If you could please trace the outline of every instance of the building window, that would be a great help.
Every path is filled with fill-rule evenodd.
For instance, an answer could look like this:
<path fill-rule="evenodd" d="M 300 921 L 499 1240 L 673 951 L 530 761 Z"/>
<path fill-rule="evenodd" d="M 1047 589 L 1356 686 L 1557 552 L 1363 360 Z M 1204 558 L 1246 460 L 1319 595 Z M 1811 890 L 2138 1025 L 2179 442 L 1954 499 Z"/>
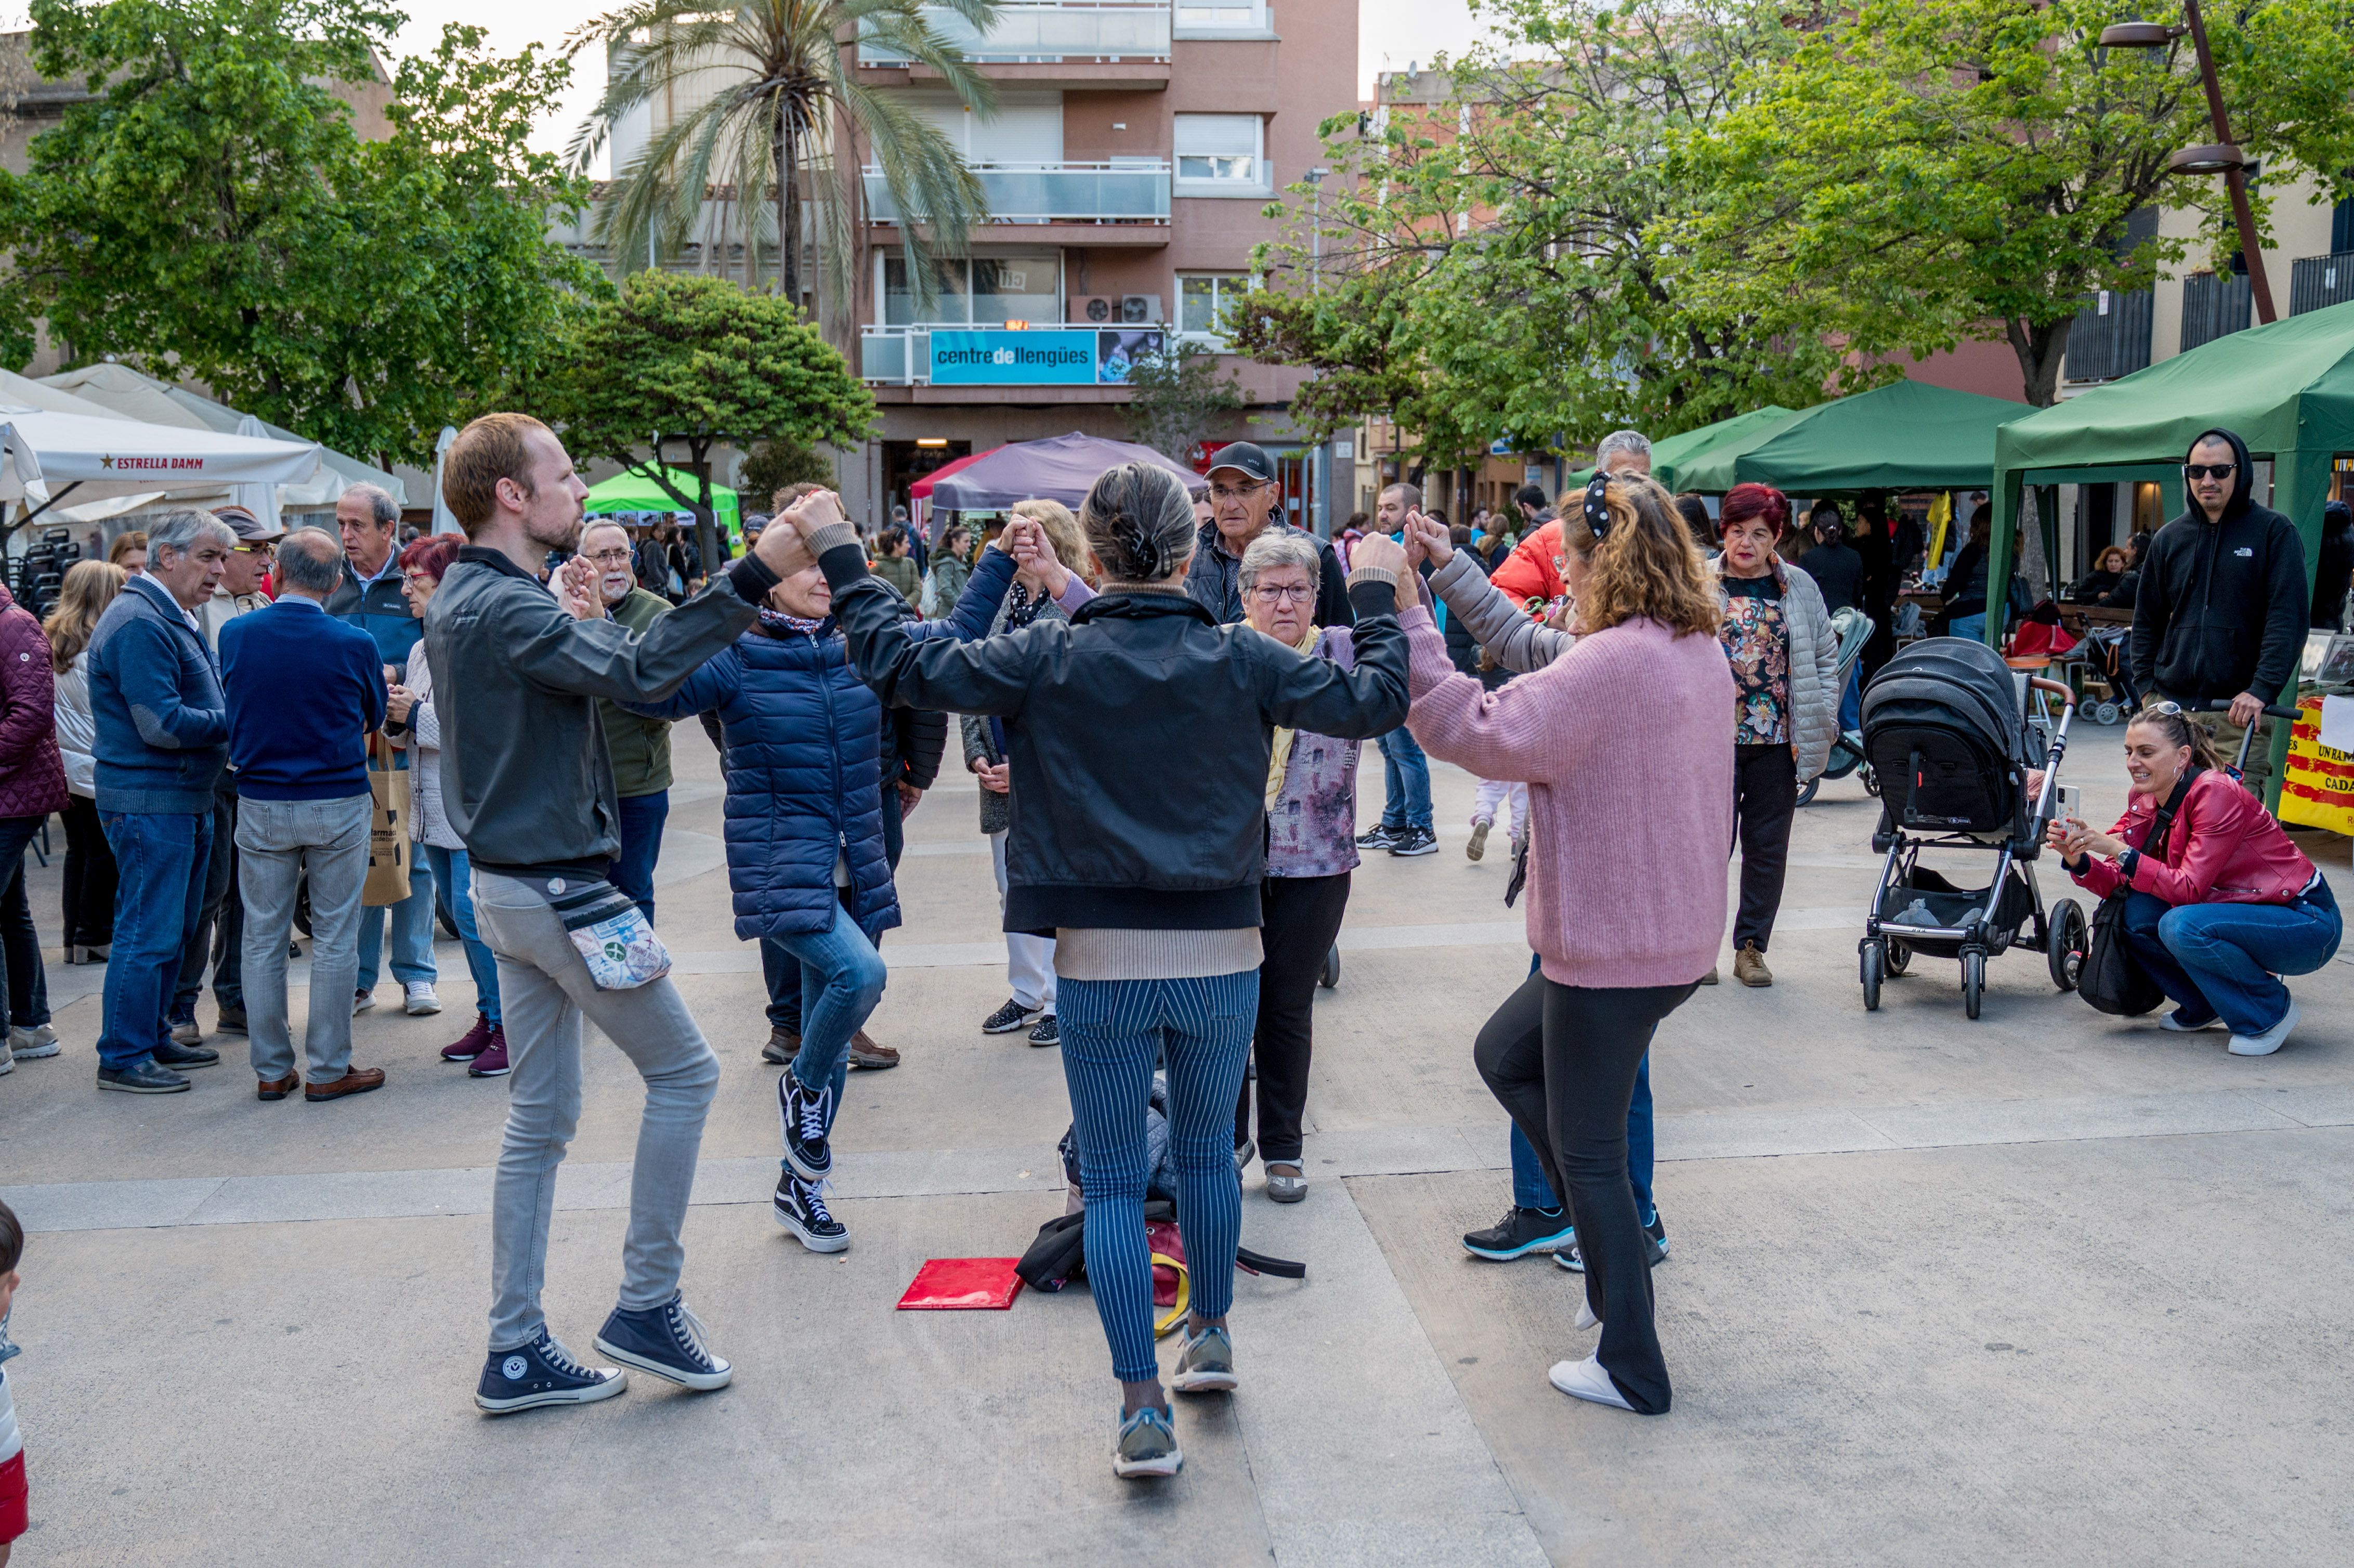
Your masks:
<path fill-rule="evenodd" d="M 1182 184 L 1228 187 L 1245 191 L 1264 191 L 1267 185 L 1262 167 L 1265 121 L 1257 115 L 1179 113 L 1174 116 L 1175 179 Z"/>
<path fill-rule="evenodd" d="M 1056 324 L 1061 319 L 1058 257 L 1052 252 L 949 259 L 938 261 L 938 294 L 928 313 L 917 314 L 905 255 L 895 251 L 885 254 L 884 266 L 885 325 L 1000 325 L 1012 320 Z"/>
<path fill-rule="evenodd" d="M 1177 0 L 1172 19 L 1175 35 L 1182 37 L 1190 34 L 1228 35 L 1240 34 L 1266 34 L 1271 30 L 1271 18 L 1266 0 L 1245 0 L 1240 5 L 1232 0 L 1218 0 L 1214 3 L 1196 3 L 1193 0 Z"/>
<path fill-rule="evenodd" d="M 1188 337 L 1223 341 L 1229 332 L 1230 313 L 1251 286 L 1250 280 L 1246 274 L 1179 274 L 1179 332 Z"/>

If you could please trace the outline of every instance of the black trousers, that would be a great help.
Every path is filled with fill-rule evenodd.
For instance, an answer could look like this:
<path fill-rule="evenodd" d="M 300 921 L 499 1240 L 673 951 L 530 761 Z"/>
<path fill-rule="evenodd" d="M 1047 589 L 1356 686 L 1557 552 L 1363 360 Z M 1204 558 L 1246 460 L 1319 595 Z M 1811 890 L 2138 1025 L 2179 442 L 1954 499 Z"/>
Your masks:
<path fill-rule="evenodd" d="M 1663 1414 L 1670 1407 L 1671 1390 L 1656 1334 L 1648 1256 L 1628 1165 L 1627 1122 L 1638 1073 L 1659 1022 L 1689 997 L 1697 985 L 1602 989 L 1563 986 L 1536 972 L 1491 1016 L 1478 1036 L 1474 1061 L 1489 1086 L 1537 1152 L 1547 1180 L 1569 1206 L 1583 1261 L 1587 1304 L 1604 1324 L 1597 1357 L 1618 1390 L 1640 1414 Z"/>
<path fill-rule="evenodd" d="M 1789 836 L 1796 810 L 1797 784 L 1792 747 L 1786 745 L 1736 745 L 1734 786 L 1735 828 L 1734 845 L 1741 853 L 1740 899 L 1733 934 L 1735 950 L 1753 941 L 1761 952 L 1767 950 L 1786 878 Z"/>
<path fill-rule="evenodd" d="M 1304 1149 L 1302 1130 L 1311 1057 L 1313 994 L 1326 957 L 1341 925 L 1351 885 L 1351 873 L 1321 877 L 1267 877 L 1262 881 L 1263 949 L 1254 1046 L 1257 1064 L 1259 1151 L 1263 1160 L 1298 1163 Z M 1236 1102 L 1235 1144 L 1238 1149 L 1249 1135 L 1252 1081 L 1246 1075 Z"/>
<path fill-rule="evenodd" d="M 242 903 L 238 883 L 235 836 L 237 797 L 230 784 L 216 790 L 211 845 L 200 916 L 181 957 L 169 1016 L 177 1022 L 193 1018 L 208 963 L 212 967 L 217 1003 L 242 1011 L 244 1001 L 241 983 Z"/>
<path fill-rule="evenodd" d="M 116 862 L 102 830 L 94 800 L 73 794 L 61 812 L 67 845 L 63 866 L 63 945 L 98 947 L 111 943 L 117 878 Z"/>

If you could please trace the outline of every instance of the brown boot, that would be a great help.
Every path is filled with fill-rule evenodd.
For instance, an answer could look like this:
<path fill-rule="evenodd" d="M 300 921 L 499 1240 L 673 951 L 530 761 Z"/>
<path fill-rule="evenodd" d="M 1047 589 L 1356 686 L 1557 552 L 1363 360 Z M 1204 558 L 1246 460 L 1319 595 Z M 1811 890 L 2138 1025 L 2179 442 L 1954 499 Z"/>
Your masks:
<path fill-rule="evenodd" d="M 371 1091 L 382 1086 L 387 1079 L 383 1069 L 372 1068 L 363 1069 L 352 1068 L 341 1078 L 329 1083 L 306 1083 L 305 1100 L 312 1102 L 323 1102 Z"/>
<path fill-rule="evenodd" d="M 784 1065 L 790 1064 L 797 1055 L 801 1044 L 801 1037 L 797 1031 L 776 1024 L 761 1052 L 762 1060 L 772 1065 Z"/>
<path fill-rule="evenodd" d="M 1734 959 L 1734 978 L 1743 985 L 1754 988 L 1770 987 L 1774 983 L 1772 974 L 1756 945 L 1753 942 L 1744 944 Z"/>
<path fill-rule="evenodd" d="M 275 1080 L 264 1079 L 259 1080 L 258 1097 L 262 1102 L 279 1101 L 289 1097 L 301 1085 L 299 1071 L 290 1070 L 282 1078 Z"/>
<path fill-rule="evenodd" d="M 871 1039 L 863 1029 L 855 1033 L 850 1044 L 848 1059 L 851 1067 L 862 1069 L 885 1069 L 900 1065 L 900 1054 L 896 1049 L 879 1044 Z"/>

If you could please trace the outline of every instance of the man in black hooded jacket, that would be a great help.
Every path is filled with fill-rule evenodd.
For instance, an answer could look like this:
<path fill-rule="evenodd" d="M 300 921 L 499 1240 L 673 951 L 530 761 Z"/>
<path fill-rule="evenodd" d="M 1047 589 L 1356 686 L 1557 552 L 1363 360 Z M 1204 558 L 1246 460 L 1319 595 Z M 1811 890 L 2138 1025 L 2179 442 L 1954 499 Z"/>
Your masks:
<path fill-rule="evenodd" d="M 2230 698 L 2229 726 L 2217 726 L 2219 742 L 2236 748 L 2239 728 L 2258 722 L 2263 705 L 2277 701 L 2298 664 L 2309 609 L 2303 542 L 2287 516 L 2252 503 L 2253 467 L 2245 443 L 2235 433 L 2220 428 L 2204 432 L 2192 444 L 2184 466 L 2189 502 L 2183 514 L 2157 532 L 2140 564 L 2131 648 L 2133 673 L 2143 693 L 2188 702 Z M 2269 770 L 2267 756 L 2252 747 L 2249 773 Z"/>

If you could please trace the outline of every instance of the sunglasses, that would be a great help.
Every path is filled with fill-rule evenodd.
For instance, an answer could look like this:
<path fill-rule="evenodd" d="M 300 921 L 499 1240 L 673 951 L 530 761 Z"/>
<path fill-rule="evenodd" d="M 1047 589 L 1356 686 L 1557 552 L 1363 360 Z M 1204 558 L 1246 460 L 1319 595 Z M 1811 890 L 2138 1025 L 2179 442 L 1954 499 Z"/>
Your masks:
<path fill-rule="evenodd" d="M 2182 717 L 2187 716 L 2187 712 L 2179 704 L 2168 700 L 2158 700 L 2145 705 L 2142 713 L 2170 716 Z"/>
<path fill-rule="evenodd" d="M 2231 463 L 2203 465 L 2192 463 L 2184 463 L 2182 471 L 2186 478 L 2194 482 L 2211 477 L 2218 480 L 2230 478 L 2238 465 Z"/>

